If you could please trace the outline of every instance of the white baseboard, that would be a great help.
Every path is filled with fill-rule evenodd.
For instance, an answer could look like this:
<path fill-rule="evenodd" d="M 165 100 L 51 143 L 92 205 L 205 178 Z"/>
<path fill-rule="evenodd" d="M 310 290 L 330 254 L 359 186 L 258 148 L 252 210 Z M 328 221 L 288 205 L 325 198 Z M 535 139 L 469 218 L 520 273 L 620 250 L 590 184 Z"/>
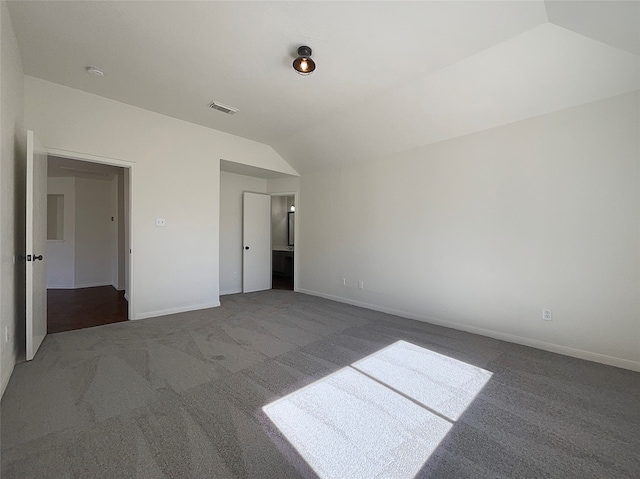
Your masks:
<path fill-rule="evenodd" d="M 186 306 L 177 308 L 172 308 L 136 314 L 134 320 L 144 319 L 174 314 L 211 308 L 217 307 L 221 306 L 219 300 L 214 302 L 197 305 Z"/>
<path fill-rule="evenodd" d="M 112 286 L 112 285 L 110 281 L 108 282 L 87 283 L 79 284 L 75 284 L 73 288 L 74 289 L 89 288 L 93 287 L 108 286 Z"/>
<path fill-rule="evenodd" d="M 476 334 L 560 354 L 630 370 L 640 372 L 640 362 L 610 356 L 529 338 L 508 334 L 493 330 L 455 323 L 417 314 L 364 302 L 304 289 L 299 289 L 299 292 L 335 301 L 407 318 Z"/>
<path fill-rule="evenodd" d="M 73 285 L 65 284 L 60 285 L 52 284 L 47 284 L 47 289 L 66 289 L 64 290 L 71 289 L 75 289 L 77 288 Z"/>
<path fill-rule="evenodd" d="M 222 291 L 218 294 L 221 296 L 225 295 L 241 293 L 242 291 L 242 289 L 234 289 L 232 290 L 228 290 Z"/>
<path fill-rule="evenodd" d="M 117 291 L 117 289 L 112 283 L 108 282 L 100 282 L 98 283 L 74 284 L 64 284 L 60 285 L 52 284 L 47 284 L 47 289 L 67 289 L 65 290 L 78 289 L 95 287 L 106 286 L 113 286 Z"/>

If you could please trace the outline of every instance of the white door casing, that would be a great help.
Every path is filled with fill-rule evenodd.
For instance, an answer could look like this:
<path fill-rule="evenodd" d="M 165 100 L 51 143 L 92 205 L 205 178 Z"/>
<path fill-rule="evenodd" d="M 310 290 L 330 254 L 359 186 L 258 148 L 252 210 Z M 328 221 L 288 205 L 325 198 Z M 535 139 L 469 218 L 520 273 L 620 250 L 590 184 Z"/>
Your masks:
<path fill-rule="evenodd" d="M 244 293 L 271 289 L 272 285 L 271 256 L 271 196 L 264 194 L 244 192 L 243 197 L 243 289 Z"/>
<path fill-rule="evenodd" d="M 29 130 L 27 134 L 27 166 L 26 203 L 26 361 L 32 360 L 45 337 L 47 332 L 47 312 L 46 267 L 44 255 L 46 247 L 47 202 L 47 157 L 33 132 Z"/>

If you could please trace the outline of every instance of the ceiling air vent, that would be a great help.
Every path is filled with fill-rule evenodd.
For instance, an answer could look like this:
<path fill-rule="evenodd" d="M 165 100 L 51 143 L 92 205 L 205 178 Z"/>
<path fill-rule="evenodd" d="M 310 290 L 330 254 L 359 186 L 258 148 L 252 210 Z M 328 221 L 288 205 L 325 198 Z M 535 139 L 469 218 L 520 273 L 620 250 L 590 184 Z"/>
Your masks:
<path fill-rule="evenodd" d="M 240 111 L 236 108 L 232 108 L 234 107 L 227 106 L 215 101 L 212 101 L 208 106 L 212 109 L 220 111 L 224 113 L 232 115 Z"/>

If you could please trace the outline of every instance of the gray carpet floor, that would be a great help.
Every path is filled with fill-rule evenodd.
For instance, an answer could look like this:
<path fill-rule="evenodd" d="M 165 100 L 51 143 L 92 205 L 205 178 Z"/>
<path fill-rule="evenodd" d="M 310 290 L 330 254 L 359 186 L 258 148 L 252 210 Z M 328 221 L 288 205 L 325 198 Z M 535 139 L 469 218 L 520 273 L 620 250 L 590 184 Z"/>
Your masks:
<path fill-rule="evenodd" d="M 17 365 L 1 403 L 1 473 L 3 478 L 280 478 L 314 477 L 314 473 L 263 412 L 262 407 L 401 339 L 494 373 L 489 381 L 454 425 L 416 477 L 449 478 L 640 478 L 640 374 L 287 291 L 269 291 L 223 297 L 219 308 L 48 335 L 34 361 Z"/>

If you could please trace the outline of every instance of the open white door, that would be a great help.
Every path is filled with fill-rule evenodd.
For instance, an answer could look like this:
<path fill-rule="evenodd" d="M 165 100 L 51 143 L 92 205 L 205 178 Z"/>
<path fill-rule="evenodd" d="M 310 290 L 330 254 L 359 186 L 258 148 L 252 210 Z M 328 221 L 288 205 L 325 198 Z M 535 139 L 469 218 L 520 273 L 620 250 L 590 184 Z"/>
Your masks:
<path fill-rule="evenodd" d="M 245 192 L 243 200 L 243 293 L 272 289 L 271 255 L 271 199 L 270 195 Z"/>
<path fill-rule="evenodd" d="M 26 201 L 26 360 L 32 360 L 47 333 L 47 311 L 46 270 L 44 256 L 46 245 L 47 199 L 47 159 L 42 148 L 35 138 L 33 131 L 27 131 L 27 170 Z"/>

